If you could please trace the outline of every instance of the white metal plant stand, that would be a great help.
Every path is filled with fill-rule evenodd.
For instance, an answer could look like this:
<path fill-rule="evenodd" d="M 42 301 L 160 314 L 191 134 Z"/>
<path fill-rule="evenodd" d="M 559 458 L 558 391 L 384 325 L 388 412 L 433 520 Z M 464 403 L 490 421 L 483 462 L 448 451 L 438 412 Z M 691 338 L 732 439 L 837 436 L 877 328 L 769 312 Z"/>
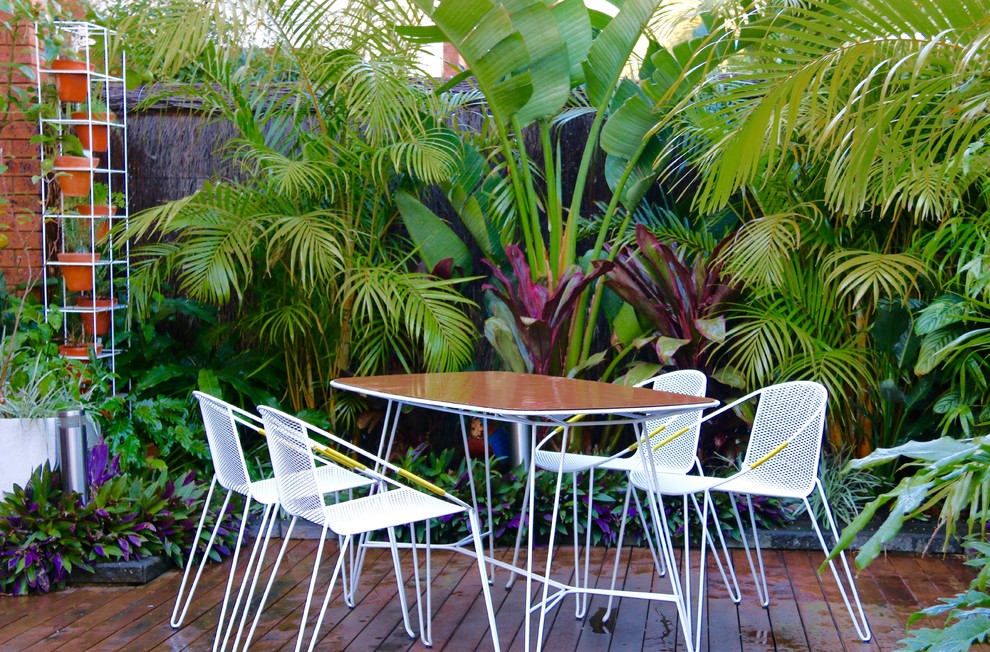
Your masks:
<path fill-rule="evenodd" d="M 82 21 L 60 21 L 53 24 L 73 57 L 88 68 L 73 75 L 85 78 L 87 90 L 84 101 L 58 100 L 54 114 L 40 111 L 39 128 L 41 137 L 40 156 L 43 173 L 52 171 L 52 155 L 67 154 L 66 145 L 77 126 L 89 132 L 91 141 L 94 133 L 105 129 L 113 142 L 104 152 L 83 150 L 87 157 L 99 158 L 99 165 L 88 170 L 90 184 L 105 184 L 109 207 L 116 196 L 122 204 L 115 214 L 101 215 L 98 210 L 95 193 L 91 191 L 88 198 L 80 197 L 80 206 L 88 209 L 88 215 L 76 214 L 67 207 L 64 193 L 59 192 L 59 175 L 44 177 L 40 184 L 42 215 L 42 284 L 46 313 L 50 318 L 55 307 L 63 314 L 62 331 L 65 338 L 84 320 L 94 324 L 83 340 L 91 348 L 88 354 L 65 353 L 65 357 L 86 360 L 92 355 L 105 361 L 115 373 L 118 342 L 114 315 L 127 308 L 130 242 L 118 239 L 113 228 L 105 237 L 98 232 L 100 219 L 112 226 L 127 225 L 129 200 L 127 130 L 127 97 L 125 85 L 126 52 L 113 59 L 111 45 L 115 32 L 99 25 Z M 53 247 L 64 244 L 66 227 L 88 224 L 89 251 L 102 250 L 98 261 L 91 263 L 61 262 L 54 255 Z M 51 271 L 83 265 L 87 266 L 91 277 L 92 299 L 86 302 L 72 299 L 63 282 L 53 293 L 48 291 Z M 43 106 L 51 95 L 52 62 L 44 60 L 37 40 L 35 54 L 38 100 Z M 101 115 L 93 109 L 97 102 L 108 102 L 112 96 L 121 98 L 121 113 L 113 118 Z M 50 243 L 46 225 L 58 225 L 58 240 Z M 107 332 L 99 335 L 96 323 L 109 322 Z"/>

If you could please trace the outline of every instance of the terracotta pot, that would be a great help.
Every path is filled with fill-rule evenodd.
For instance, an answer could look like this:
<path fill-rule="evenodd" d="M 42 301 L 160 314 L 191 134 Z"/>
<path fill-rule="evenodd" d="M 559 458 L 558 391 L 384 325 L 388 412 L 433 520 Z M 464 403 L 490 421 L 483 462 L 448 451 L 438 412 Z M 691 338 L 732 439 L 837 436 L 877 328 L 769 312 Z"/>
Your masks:
<path fill-rule="evenodd" d="M 95 71 L 95 66 L 86 62 L 67 59 L 57 59 L 52 63 L 55 79 L 55 84 L 60 100 L 64 102 L 85 102 L 88 96 L 89 84 L 89 72 Z"/>
<path fill-rule="evenodd" d="M 59 355 L 63 357 L 88 359 L 90 348 L 94 345 L 84 345 L 64 344 L 59 346 Z M 99 356 L 103 348 L 102 344 L 95 344 L 95 355 Z"/>
<path fill-rule="evenodd" d="M 89 216 L 112 216 L 116 214 L 117 206 L 99 205 L 90 206 L 88 203 L 80 206 L 76 209 L 79 214 Z M 102 243 L 106 238 L 110 228 L 109 220 L 101 219 L 96 221 L 95 230 L 96 243 Z"/>
<path fill-rule="evenodd" d="M 56 157 L 54 161 L 54 170 L 63 174 L 57 177 L 62 193 L 67 196 L 85 197 L 89 196 L 92 182 L 92 170 L 98 167 L 98 159 L 87 157 L 65 155 Z"/>
<path fill-rule="evenodd" d="M 99 261 L 100 253 L 58 253 L 57 258 L 60 263 L 72 263 L 61 267 L 62 275 L 65 281 L 66 290 L 71 292 L 92 291 L 93 287 L 93 265 Z"/>
<path fill-rule="evenodd" d="M 109 330 L 112 316 L 112 311 L 108 310 L 117 304 L 117 299 L 103 298 L 79 297 L 76 301 L 76 307 L 86 309 L 96 309 L 102 311 L 91 313 L 83 313 L 82 318 L 83 331 L 89 337 L 96 335 L 101 336 L 106 334 Z"/>
<path fill-rule="evenodd" d="M 94 123 L 111 122 L 115 120 L 115 114 L 102 112 L 90 114 L 86 111 L 71 113 L 71 119 L 88 122 L 85 124 L 78 124 L 73 127 L 76 135 L 79 139 L 83 149 L 95 152 L 106 152 L 108 148 L 109 136 L 109 125 Z M 94 124 L 88 124 L 91 119 Z"/>
<path fill-rule="evenodd" d="M 487 455 L 491 455 L 491 451 L 485 451 L 484 439 L 471 437 L 468 440 L 468 447 L 469 453 L 473 459 L 483 459 Z"/>

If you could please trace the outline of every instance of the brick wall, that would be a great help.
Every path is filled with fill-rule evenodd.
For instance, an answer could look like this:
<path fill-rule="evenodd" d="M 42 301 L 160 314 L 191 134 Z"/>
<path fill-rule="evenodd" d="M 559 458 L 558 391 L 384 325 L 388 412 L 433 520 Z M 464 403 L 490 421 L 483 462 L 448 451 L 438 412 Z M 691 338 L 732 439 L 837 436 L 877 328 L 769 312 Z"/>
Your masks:
<path fill-rule="evenodd" d="M 0 195 L 5 201 L 0 207 L 0 242 L 6 241 L 6 246 L 0 249 L 0 268 L 10 288 L 28 281 L 37 282 L 41 275 L 41 260 L 40 188 L 30 180 L 32 176 L 39 174 L 38 147 L 29 141 L 37 132 L 37 124 L 26 120 L 12 105 L 6 114 L 0 113 L 0 161 L 9 168 L 0 177 Z M 22 63 L 33 68 L 35 64 L 33 27 L 29 24 L 21 24 L 13 35 L 5 31 L 0 34 L 0 61 Z M 0 91 L 8 98 L 16 89 L 33 94 L 37 92 L 35 82 L 16 71 L 8 71 L 5 65 L 0 72 Z M 11 16 L 0 12 L 0 17 L 6 22 Z"/>

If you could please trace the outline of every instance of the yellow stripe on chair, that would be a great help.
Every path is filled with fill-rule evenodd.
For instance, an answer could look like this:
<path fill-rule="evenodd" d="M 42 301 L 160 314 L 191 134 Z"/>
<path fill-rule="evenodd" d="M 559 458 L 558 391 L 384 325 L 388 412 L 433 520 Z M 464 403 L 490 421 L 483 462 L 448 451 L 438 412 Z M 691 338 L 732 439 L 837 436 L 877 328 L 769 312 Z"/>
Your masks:
<path fill-rule="evenodd" d="M 447 492 L 436 485 L 402 468 L 398 468 L 397 471 L 399 475 L 441 496 L 447 495 Z"/>
<path fill-rule="evenodd" d="M 361 463 L 331 448 L 313 443 L 313 450 L 330 459 L 354 470 L 365 470 L 367 467 Z"/>
<path fill-rule="evenodd" d="M 652 439 L 656 435 L 663 431 L 667 427 L 666 424 L 662 424 L 646 435 L 646 440 Z M 637 440 L 627 448 L 628 451 L 633 452 L 640 446 L 640 442 Z"/>
<path fill-rule="evenodd" d="M 667 437 L 662 440 L 653 446 L 653 451 L 657 451 L 663 446 L 671 442 L 690 430 L 695 426 L 689 425 L 679 430 Z"/>
<path fill-rule="evenodd" d="M 781 443 L 767 454 L 760 458 L 749 467 L 752 470 L 757 468 L 765 463 L 785 449 L 789 445 L 790 441 L 789 440 Z"/>

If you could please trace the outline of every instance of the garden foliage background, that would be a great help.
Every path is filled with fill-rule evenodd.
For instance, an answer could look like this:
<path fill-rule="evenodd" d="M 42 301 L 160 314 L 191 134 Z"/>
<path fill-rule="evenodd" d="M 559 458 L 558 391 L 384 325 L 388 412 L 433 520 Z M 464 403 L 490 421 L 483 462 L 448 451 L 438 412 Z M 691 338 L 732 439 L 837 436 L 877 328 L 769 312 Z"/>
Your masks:
<path fill-rule="evenodd" d="M 199 387 L 243 405 L 275 403 L 362 440 L 375 436 L 381 406 L 329 391 L 328 381 L 340 375 L 495 367 L 633 383 L 669 368 L 701 368 L 719 400 L 783 380 L 817 379 L 830 393 L 825 474 L 848 522 L 868 498 L 889 509 L 885 525 L 857 560 L 865 565 L 906 518 L 939 506 L 938 523 L 950 529 L 967 513 L 969 534 L 982 534 L 986 516 L 988 258 L 986 53 L 988 2 L 899 1 L 711 2 L 699 9 L 649 0 L 625 0 L 612 18 L 576 1 L 417 0 L 408 4 L 308 0 L 243 3 L 142 0 L 106 7 L 100 17 L 118 30 L 136 76 L 155 77 L 132 120 L 130 151 L 137 212 L 126 235 L 136 242 L 126 380 L 132 421 L 105 414 L 109 442 L 125 469 L 145 463 L 173 471 L 208 466 L 187 395 Z M 702 459 L 709 468 L 731 466 L 745 444 L 747 413 L 716 422 L 703 438 Z M 432 81 L 418 69 L 419 47 L 438 40 L 454 44 L 466 70 L 451 80 Z M 419 414 L 402 433 L 408 443 L 444 448 L 443 420 Z M 613 450 L 628 433 L 586 431 L 577 448 Z M 848 460 L 863 457 L 868 476 L 835 472 Z M 177 195 L 154 196 L 166 178 Z"/>

